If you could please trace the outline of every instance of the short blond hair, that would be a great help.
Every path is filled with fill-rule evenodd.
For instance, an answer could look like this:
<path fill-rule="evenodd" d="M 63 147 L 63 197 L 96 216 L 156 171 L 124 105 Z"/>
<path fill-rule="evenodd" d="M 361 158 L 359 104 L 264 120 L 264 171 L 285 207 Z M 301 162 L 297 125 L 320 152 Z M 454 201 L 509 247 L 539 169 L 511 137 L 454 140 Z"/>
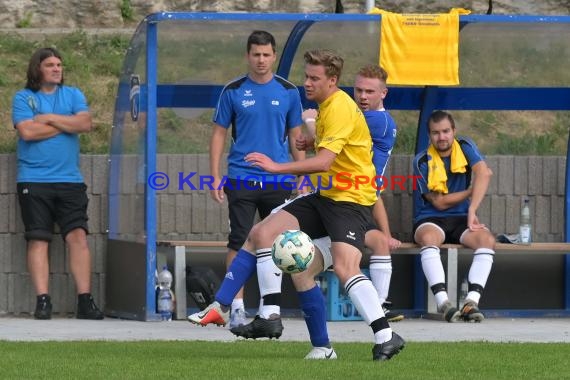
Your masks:
<path fill-rule="evenodd" d="M 385 83 L 387 82 L 388 76 L 387 71 L 378 65 L 370 64 L 360 68 L 357 74 L 359 76 L 367 78 L 373 78 L 378 79 Z"/>
<path fill-rule="evenodd" d="M 304 59 L 306 64 L 324 66 L 326 76 L 330 78 L 331 77 L 336 76 L 338 81 L 341 75 L 344 63 L 343 58 L 335 52 L 331 50 L 325 49 L 316 49 L 305 52 Z"/>

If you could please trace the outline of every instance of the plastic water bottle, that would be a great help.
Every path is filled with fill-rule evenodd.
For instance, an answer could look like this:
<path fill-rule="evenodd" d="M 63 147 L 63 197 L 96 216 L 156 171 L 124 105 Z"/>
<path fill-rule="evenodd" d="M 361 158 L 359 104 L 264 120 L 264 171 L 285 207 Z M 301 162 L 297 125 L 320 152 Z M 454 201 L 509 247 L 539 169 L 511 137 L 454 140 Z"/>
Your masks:
<path fill-rule="evenodd" d="M 532 240 L 532 231 L 530 215 L 529 199 L 525 199 L 521 212 L 521 219 L 519 231 L 520 242 L 524 244 L 530 244 Z"/>
<path fill-rule="evenodd" d="M 164 266 L 162 271 L 158 275 L 158 285 L 159 289 L 157 303 L 157 311 L 161 316 L 162 320 L 167 321 L 171 321 L 174 308 L 174 296 L 171 290 L 172 278 L 172 274 L 168 270 L 166 266 Z"/>

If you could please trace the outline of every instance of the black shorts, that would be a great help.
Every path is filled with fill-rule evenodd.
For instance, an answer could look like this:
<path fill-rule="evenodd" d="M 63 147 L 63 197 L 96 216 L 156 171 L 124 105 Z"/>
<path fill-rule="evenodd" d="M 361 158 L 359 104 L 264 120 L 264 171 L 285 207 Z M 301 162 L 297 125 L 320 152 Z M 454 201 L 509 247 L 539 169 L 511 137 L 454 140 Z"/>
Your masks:
<path fill-rule="evenodd" d="M 318 238 L 326 236 L 330 236 L 332 242 L 343 242 L 356 247 L 362 252 L 364 249 L 364 236 L 370 225 L 375 225 L 372 216 L 372 210 L 373 206 L 364 206 L 352 202 L 336 201 L 316 193 L 297 198 L 282 208 L 297 218 L 301 230 L 306 233 L 312 238 Z"/>
<path fill-rule="evenodd" d="M 467 216 L 449 216 L 445 217 L 429 217 L 421 220 L 414 224 L 413 229 L 413 233 L 414 237 L 417 229 L 420 225 L 427 223 L 431 223 L 436 225 L 442 229 L 444 233 L 445 237 L 444 244 L 461 244 L 460 239 L 463 233 L 468 229 L 467 224 Z"/>
<path fill-rule="evenodd" d="M 32 240 L 51 241 L 55 222 L 59 227 L 63 240 L 69 232 L 77 228 L 81 228 L 88 232 L 87 222 L 88 218 L 87 214 L 88 198 L 86 193 L 87 187 L 84 183 L 33 183 L 23 182 L 17 184 L 18 197 L 21 210 L 22 219 L 25 227 L 25 240 Z"/>
<path fill-rule="evenodd" d="M 365 231 L 367 232 L 373 230 L 380 230 L 379 226 L 374 222 L 376 221 L 372 221 L 372 222 L 366 225 L 365 227 Z"/>
<path fill-rule="evenodd" d="M 228 204 L 230 229 L 227 248 L 238 251 L 243 245 L 254 223 L 256 211 L 258 211 L 261 219 L 263 219 L 269 215 L 272 209 L 282 204 L 290 198 L 292 191 L 279 183 L 262 183 L 250 181 L 240 181 L 229 179 L 224 186 L 224 192 L 227 196 Z"/>

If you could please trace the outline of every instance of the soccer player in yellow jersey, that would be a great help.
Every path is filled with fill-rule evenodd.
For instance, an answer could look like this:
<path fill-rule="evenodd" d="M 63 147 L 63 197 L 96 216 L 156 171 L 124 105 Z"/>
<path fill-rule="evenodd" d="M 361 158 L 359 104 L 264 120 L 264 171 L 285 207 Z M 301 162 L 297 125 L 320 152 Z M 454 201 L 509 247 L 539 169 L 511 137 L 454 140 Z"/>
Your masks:
<path fill-rule="evenodd" d="M 305 77 L 304 86 L 307 99 L 319 103 L 319 115 L 316 122 L 315 156 L 300 161 L 285 163 L 276 163 L 264 154 L 255 152 L 245 156 L 246 161 L 269 172 L 299 174 L 318 173 L 323 182 L 315 192 L 296 198 L 253 227 L 246 242 L 232 263 L 216 296 L 216 301 L 203 310 L 188 317 L 190 322 L 201 325 L 214 324 L 225 325 L 229 319 L 229 306 L 234 296 L 255 270 L 255 252 L 270 247 L 278 234 L 287 229 L 301 229 L 313 239 L 329 235 L 332 241 L 331 254 L 318 254 L 306 271 L 291 275 L 298 294 L 313 348 L 305 359 L 336 359 L 336 354 L 330 343 L 326 327 L 326 306 L 320 289 L 314 280 L 314 276 L 334 264 L 334 270 L 350 298 L 364 320 L 372 329 L 374 335 L 373 360 L 382 361 L 390 359 L 404 348 L 404 340 L 391 330 L 371 281 L 359 271 L 367 225 L 373 223 L 372 208 L 376 200 L 376 191 L 373 185 L 375 170 L 372 162 L 371 139 L 363 114 L 349 95 L 339 89 L 338 84 L 344 62 L 340 56 L 329 50 L 313 50 L 305 53 Z"/>

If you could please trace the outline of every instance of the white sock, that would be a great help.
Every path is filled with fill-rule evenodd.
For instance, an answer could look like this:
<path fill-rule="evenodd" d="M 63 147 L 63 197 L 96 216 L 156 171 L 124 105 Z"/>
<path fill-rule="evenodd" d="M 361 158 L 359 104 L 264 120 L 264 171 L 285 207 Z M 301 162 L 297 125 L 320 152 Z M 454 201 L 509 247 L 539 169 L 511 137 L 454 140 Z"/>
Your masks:
<path fill-rule="evenodd" d="M 234 298 L 231 305 L 231 311 L 233 314 L 236 310 L 241 309 L 245 311 L 243 298 Z"/>
<path fill-rule="evenodd" d="M 479 292 L 473 291 L 469 291 L 466 297 L 466 300 L 470 300 L 478 304 L 480 299 L 481 295 Z"/>
<path fill-rule="evenodd" d="M 445 274 L 442 262 L 441 261 L 440 251 L 438 247 L 432 246 L 426 246 L 421 248 L 421 258 L 422 268 L 427 280 L 429 288 L 435 284 L 445 283 Z M 441 291 L 434 294 L 435 300 L 438 307 L 448 300 L 448 295 L 446 291 Z"/>
<path fill-rule="evenodd" d="M 421 258 L 422 268 L 428 282 L 428 286 L 432 286 L 439 283 L 445 283 L 445 274 L 442 262 L 441 261 L 440 252 L 439 248 L 432 246 L 428 246 L 421 249 Z"/>
<path fill-rule="evenodd" d="M 271 257 L 271 248 L 267 248 L 263 249 L 256 250 L 257 260 L 257 270 L 258 282 L 261 298 L 268 294 L 281 293 L 281 286 L 283 274 L 281 270 L 276 266 Z M 260 317 L 268 319 L 271 314 L 280 314 L 280 305 L 265 305 L 260 303 L 261 305 L 259 312 Z"/>
<path fill-rule="evenodd" d="M 492 267 L 494 255 L 495 252 L 491 249 L 485 248 L 480 248 L 475 250 L 473 260 L 469 271 L 468 278 L 469 283 L 473 284 L 477 284 L 484 288 L 485 286 Z M 475 303 L 479 303 L 481 293 L 474 291 L 469 291 L 466 298 L 475 302 Z"/>
<path fill-rule="evenodd" d="M 392 270 L 392 263 L 390 255 L 372 255 L 370 258 L 369 272 L 370 270 L 370 278 L 377 292 L 381 304 L 385 303 L 388 296 Z"/>
<path fill-rule="evenodd" d="M 393 332 L 391 328 L 385 328 L 375 333 L 375 342 L 376 344 L 380 344 L 388 341 L 392 339 Z"/>
<path fill-rule="evenodd" d="M 272 314 L 275 314 L 280 315 L 280 306 L 274 305 L 263 305 L 259 313 L 260 318 L 269 319 Z"/>
<path fill-rule="evenodd" d="M 380 302 L 376 296 L 376 291 L 370 280 L 366 276 L 359 274 L 349 279 L 345 285 L 345 289 L 355 307 L 363 318 L 366 324 L 370 326 L 372 322 L 385 316 Z M 375 343 L 380 344 L 389 341 L 392 337 L 392 329 L 388 327 L 379 331 L 374 334 Z"/>
<path fill-rule="evenodd" d="M 448 296 L 447 292 L 443 291 L 440 291 L 434 295 L 435 301 L 438 307 L 438 308 L 445 303 L 449 299 Z"/>
<path fill-rule="evenodd" d="M 369 325 L 374 321 L 384 316 L 384 313 L 380 303 L 377 297 L 376 291 L 370 280 L 365 275 L 360 274 L 350 278 L 345 285 L 345 289 L 355 307 L 363 318 L 367 325 Z"/>

